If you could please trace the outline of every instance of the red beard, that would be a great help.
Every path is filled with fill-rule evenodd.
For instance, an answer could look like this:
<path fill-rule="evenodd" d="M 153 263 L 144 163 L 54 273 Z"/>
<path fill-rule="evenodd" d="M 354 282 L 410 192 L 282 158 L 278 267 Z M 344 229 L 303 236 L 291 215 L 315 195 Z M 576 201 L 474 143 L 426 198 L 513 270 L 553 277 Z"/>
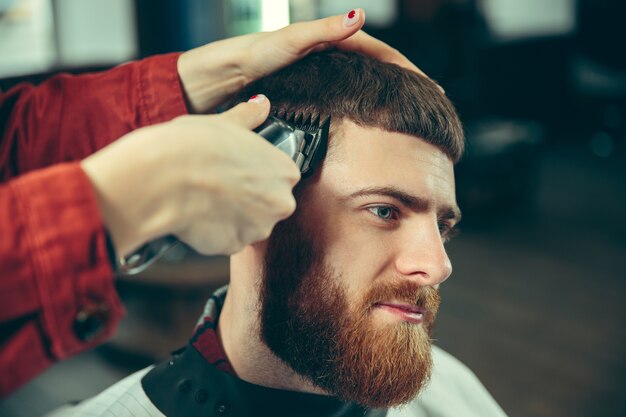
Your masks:
<path fill-rule="evenodd" d="M 352 401 L 370 408 L 380 408 L 401 405 L 413 399 L 430 377 L 432 365 L 430 337 L 440 298 L 437 290 L 431 287 L 422 287 L 413 281 L 395 280 L 373 286 L 356 306 L 350 306 L 345 291 L 340 284 L 340 276 L 324 266 L 322 251 L 315 247 L 315 238 L 305 239 L 298 215 L 277 225 L 269 241 L 261 294 L 261 337 L 271 350 L 296 372 L 327 392 L 346 401 Z M 404 322 L 373 326 L 371 313 L 376 302 L 394 300 L 419 306 L 426 310 L 421 325 Z"/>

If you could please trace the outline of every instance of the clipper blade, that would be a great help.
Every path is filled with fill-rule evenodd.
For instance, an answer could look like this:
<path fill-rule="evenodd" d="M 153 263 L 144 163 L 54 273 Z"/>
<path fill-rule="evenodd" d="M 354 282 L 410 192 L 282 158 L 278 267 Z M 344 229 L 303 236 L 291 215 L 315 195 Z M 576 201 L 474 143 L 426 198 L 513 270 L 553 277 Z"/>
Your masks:
<path fill-rule="evenodd" d="M 330 117 L 300 113 L 288 113 L 276 109 L 260 127 L 254 130 L 275 146 L 287 153 L 298 166 L 303 177 L 310 176 L 325 156 L 327 150 L 330 121 Z"/>

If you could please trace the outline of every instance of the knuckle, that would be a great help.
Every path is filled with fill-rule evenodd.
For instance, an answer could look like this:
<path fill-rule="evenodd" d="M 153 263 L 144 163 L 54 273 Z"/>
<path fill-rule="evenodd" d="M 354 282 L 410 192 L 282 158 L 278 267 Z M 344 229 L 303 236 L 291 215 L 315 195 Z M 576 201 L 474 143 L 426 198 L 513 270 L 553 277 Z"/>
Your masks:
<path fill-rule="evenodd" d="M 301 173 L 299 168 L 290 157 L 281 151 L 278 151 L 281 153 L 275 155 L 277 156 L 275 165 L 276 169 L 275 174 L 279 178 L 281 178 L 293 185 L 299 181 L 301 177 Z"/>
<path fill-rule="evenodd" d="M 294 196 L 290 194 L 290 199 L 289 197 L 287 208 L 290 214 L 294 212 L 297 206 L 297 204 L 296 200 Z"/>
<path fill-rule="evenodd" d="M 259 229 L 258 233 L 254 240 L 255 242 L 258 241 L 266 239 L 269 237 L 273 229 L 274 225 L 274 223 L 269 223 L 264 227 L 260 229 Z"/>
<path fill-rule="evenodd" d="M 291 164 L 289 171 L 287 174 L 287 180 L 293 185 L 300 181 L 301 177 L 301 173 L 299 168 L 294 164 Z"/>
<path fill-rule="evenodd" d="M 246 234 L 244 244 L 246 245 L 254 243 L 264 239 L 268 237 L 271 231 L 270 227 L 268 231 L 268 226 L 265 224 L 259 224 L 249 229 Z"/>
<path fill-rule="evenodd" d="M 292 215 L 296 208 L 296 202 L 294 197 L 290 195 L 290 198 L 286 199 L 283 200 L 282 203 L 279 208 L 277 213 L 280 218 L 282 219 Z"/>

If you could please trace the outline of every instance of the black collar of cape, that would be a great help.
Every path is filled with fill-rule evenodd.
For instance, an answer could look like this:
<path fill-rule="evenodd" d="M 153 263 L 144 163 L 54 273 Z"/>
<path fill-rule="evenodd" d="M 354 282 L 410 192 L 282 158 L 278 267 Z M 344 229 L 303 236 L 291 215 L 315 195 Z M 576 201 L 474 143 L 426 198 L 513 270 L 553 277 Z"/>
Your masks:
<path fill-rule="evenodd" d="M 369 410 L 354 403 L 346 403 L 335 397 L 274 389 L 248 383 L 230 374 L 219 370 L 205 360 L 202 356 L 191 344 L 182 350 L 174 353 L 170 360 L 156 366 L 143 377 L 142 386 L 147 396 L 162 413 L 169 417 L 205 417 L 210 416 L 249 417 L 383 417 L 387 414 L 385 409 Z"/>

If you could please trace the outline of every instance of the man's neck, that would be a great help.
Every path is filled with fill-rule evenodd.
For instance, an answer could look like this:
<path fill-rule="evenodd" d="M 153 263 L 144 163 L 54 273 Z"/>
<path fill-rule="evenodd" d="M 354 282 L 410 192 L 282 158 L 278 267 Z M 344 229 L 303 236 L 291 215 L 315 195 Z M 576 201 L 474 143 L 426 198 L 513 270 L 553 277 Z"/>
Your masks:
<path fill-rule="evenodd" d="M 236 290 L 232 287 L 228 292 L 218 322 L 218 333 L 229 362 L 239 378 L 254 384 L 277 389 L 319 394 L 325 394 L 323 390 L 315 386 L 309 381 L 298 375 L 275 355 L 271 351 L 261 340 L 259 329 L 258 308 L 252 305 L 244 305 L 244 300 L 237 300 Z"/>

